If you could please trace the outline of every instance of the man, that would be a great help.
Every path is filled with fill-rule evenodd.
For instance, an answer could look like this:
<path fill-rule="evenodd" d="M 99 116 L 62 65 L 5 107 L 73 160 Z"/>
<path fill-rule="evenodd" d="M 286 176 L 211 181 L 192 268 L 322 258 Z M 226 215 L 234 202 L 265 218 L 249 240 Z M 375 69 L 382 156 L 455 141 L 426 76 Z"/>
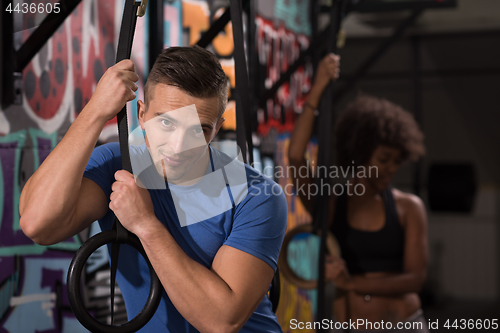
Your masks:
<path fill-rule="evenodd" d="M 124 227 L 138 236 L 165 290 L 161 303 L 153 319 L 143 328 L 142 332 L 281 332 L 266 294 L 272 280 L 286 227 L 286 202 L 279 186 L 245 165 L 245 189 L 233 176 L 239 164 L 209 146 L 223 123 L 222 115 L 227 101 L 227 79 L 216 57 L 198 46 L 165 49 L 154 64 L 145 88 L 145 102 L 138 101 L 138 115 L 141 129 L 145 131 L 144 144 L 131 148 L 132 162 L 136 166 L 146 160 L 161 177 L 165 189 L 157 181 L 146 165 L 135 176 L 121 169 L 119 145 L 114 143 L 94 148 L 104 124 L 118 113 L 126 102 L 134 99 L 138 80 L 132 60 L 125 60 L 108 69 L 99 82 L 92 97 L 60 142 L 25 185 L 20 200 L 21 227 L 27 236 L 42 245 L 54 244 L 75 235 L 98 219 L 102 229 L 109 229 L 115 213 Z M 121 251 L 116 277 L 124 297 L 129 318 L 133 317 L 141 310 L 149 291 L 149 279 L 147 265 L 139 254 L 126 245 Z M 203 209 L 204 207 L 225 206 L 229 209 Z M 223 186 L 213 183 L 213 179 L 224 179 Z"/>

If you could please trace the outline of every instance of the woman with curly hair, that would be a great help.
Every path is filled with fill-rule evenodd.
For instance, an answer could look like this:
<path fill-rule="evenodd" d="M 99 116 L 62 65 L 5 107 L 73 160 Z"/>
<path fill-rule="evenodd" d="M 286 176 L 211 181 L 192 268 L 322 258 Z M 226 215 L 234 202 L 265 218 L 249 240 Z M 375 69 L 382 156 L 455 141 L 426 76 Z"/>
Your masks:
<path fill-rule="evenodd" d="M 391 180 L 403 162 L 419 159 L 424 153 L 423 136 L 411 114 L 387 100 L 361 94 L 348 106 L 337 121 L 335 129 L 335 149 L 338 169 L 352 168 L 371 172 L 353 172 L 347 182 L 358 187 L 356 192 L 345 189 L 341 195 L 332 194 L 329 203 L 330 229 L 339 243 L 343 258 L 327 255 L 325 277 L 338 288 L 334 302 L 334 314 L 337 322 L 364 320 L 365 324 L 355 327 L 360 331 L 386 329 L 396 332 L 428 332 L 427 325 L 422 313 L 418 292 L 422 289 L 426 277 L 428 256 L 427 241 L 427 219 L 424 205 L 419 197 L 391 187 Z M 315 81 L 302 113 L 297 120 L 291 139 L 288 154 L 291 167 L 298 168 L 309 165 L 303 154 L 311 137 L 316 110 L 323 92 L 330 80 L 337 80 L 339 73 L 339 57 L 330 53 L 319 64 Z M 308 211 L 313 215 L 316 208 L 314 197 L 298 190 L 299 197 Z M 299 172 L 293 182 L 299 188 L 307 188 L 315 182 L 309 174 L 303 177 Z"/>

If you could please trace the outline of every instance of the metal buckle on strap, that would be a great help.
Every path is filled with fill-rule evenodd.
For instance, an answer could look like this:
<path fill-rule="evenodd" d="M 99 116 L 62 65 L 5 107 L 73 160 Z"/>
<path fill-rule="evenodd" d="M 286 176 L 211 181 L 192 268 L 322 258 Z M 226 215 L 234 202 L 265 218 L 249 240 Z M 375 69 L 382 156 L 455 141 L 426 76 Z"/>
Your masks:
<path fill-rule="evenodd" d="M 148 0 L 141 0 L 141 4 L 139 6 L 137 10 L 137 16 L 142 17 L 145 15 L 147 4 Z"/>

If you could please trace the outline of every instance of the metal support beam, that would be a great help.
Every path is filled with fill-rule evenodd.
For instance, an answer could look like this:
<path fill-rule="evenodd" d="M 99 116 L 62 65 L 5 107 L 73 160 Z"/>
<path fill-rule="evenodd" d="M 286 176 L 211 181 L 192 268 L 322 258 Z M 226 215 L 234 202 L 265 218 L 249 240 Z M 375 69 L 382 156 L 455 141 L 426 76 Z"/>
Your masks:
<path fill-rule="evenodd" d="M 244 43 L 243 18 L 243 11 L 242 0 L 230 0 L 230 6 L 233 29 L 234 52 L 233 52 L 235 64 L 235 76 L 237 88 L 236 91 L 236 114 L 237 136 L 237 142 L 242 154 L 245 163 L 253 164 L 253 148 L 251 128 L 250 127 L 251 123 L 249 87 L 247 64 Z M 247 159 L 247 152 L 249 152 Z"/>
<path fill-rule="evenodd" d="M 60 11 L 56 13 L 55 9 L 45 17 L 43 21 L 24 43 L 17 52 L 14 50 L 13 41 L 13 12 L 7 12 L 3 7 L 0 16 L 0 101 L 2 108 L 6 108 L 14 102 L 14 98 L 16 94 L 15 81 L 15 73 L 21 73 L 28 64 L 79 3 L 81 0 L 60 0 L 59 5 Z M 17 80 L 20 80 L 19 74 Z"/>
<path fill-rule="evenodd" d="M 312 32 L 311 37 L 311 41 L 318 41 L 320 33 L 318 29 L 319 24 L 318 23 L 318 19 L 320 15 L 321 11 L 321 7 L 319 4 L 319 0 L 312 0 L 311 3 L 310 13 L 311 31 Z M 322 49 L 317 52 L 313 52 L 311 56 L 311 60 L 313 68 L 317 68 L 321 58 Z M 325 29 L 326 33 L 330 31 L 330 26 Z M 313 74 L 312 82 L 314 82 L 314 78 L 316 75 L 315 71 Z"/>
<path fill-rule="evenodd" d="M 257 25 L 255 20 L 257 13 L 257 1 L 249 1 L 247 8 L 248 26 L 248 36 L 246 46 L 248 58 L 247 60 L 249 77 L 249 96 L 251 96 L 250 115 L 251 122 L 249 126 L 253 133 L 257 129 L 258 125 L 257 117 L 258 105 L 253 101 L 257 101 L 259 97 L 258 93 L 259 89 L 258 73 L 259 65 L 259 58 L 256 44 L 257 36 Z M 276 278 L 279 279 L 279 271 Z M 253 157 L 253 151 L 251 153 Z M 277 290 L 278 294 L 279 290 Z"/>
<path fill-rule="evenodd" d="M 54 11 L 47 15 L 43 22 L 40 25 L 30 36 L 27 40 L 16 53 L 15 60 L 14 71 L 21 72 L 39 51 L 48 40 L 74 9 L 80 2 L 80 0 L 62 0 L 59 2 L 61 10 L 57 13 Z"/>
<path fill-rule="evenodd" d="M 340 89 L 334 94 L 334 104 L 339 103 L 355 86 L 367 73 L 370 68 L 382 57 L 385 53 L 403 34 L 408 27 L 411 26 L 424 10 L 424 8 L 420 8 L 416 10 L 397 27 L 392 36 L 391 36 L 381 43 L 381 44 L 369 58 L 365 60 L 351 79 Z"/>
<path fill-rule="evenodd" d="M 196 44 L 201 47 L 206 48 L 213 40 L 225 27 L 231 20 L 231 10 L 228 6 L 225 11 L 216 21 L 212 23 L 210 27 L 200 38 Z M 243 0 L 242 9 L 252 12 L 252 6 L 256 6 L 250 2 L 250 8 L 247 8 L 249 4 L 249 0 Z M 251 22 L 249 26 L 252 26 Z"/>
<path fill-rule="evenodd" d="M 457 0 L 428 0 L 398 1 L 376 0 L 360 0 L 362 1 L 351 2 L 349 5 L 349 10 L 364 13 L 386 12 L 393 11 L 416 10 L 422 8 L 452 8 L 457 6 Z"/>
<path fill-rule="evenodd" d="M 0 102 L 1 108 L 5 109 L 11 104 L 13 103 L 14 95 L 14 74 L 13 67 L 14 59 L 13 36 L 13 14 L 6 11 L 5 8 L 1 8 L 0 17 Z"/>
<path fill-rule="evenodd" d="M 488 68 L 456 69 L 450 69 L 444 70 L 440 69 L 426 70 L 420 69 L 420 75 L 423 78 L 444 78 L 459 77 L 482 76 L 496 76 L 500 75 L 500 67 L 490 67 Z M 362 80 L 405 80 L 411 78 L 413 75 L 413 69 L 412 71 L 396 72 L 380 72 L 368 74 Z M 342 77 L 339 78 L 338 81 L 348 81 L 355 76 L 343 73 Z"/>
<path fill-rule="evenodd" d="M 164 44 L 163 23 L 164 21 L 163 16 L 164 12 L 163 7 L 163 0 L 149 0 L 149 20 L 148 24 L 149 34 L 149 46 L 148 55 L 149 69 L 151 70 L 158 55 L 162 52 Z"/>
<path fill-rule="evenodd" d="M 288 70 L 284 73 L 280 74 L 279 80 L 269 89 L 264 92 L 261 96 L 259 103 L 259 107 L 264 109 L 266 105 L 268 99 L 273 98 L 277 91 L 284 83 L 289 81 L 291 76 L 300 66 L 304 64 L 307 57 L 319 52 L 323 49 L 327 42 L 330 37 L 331 29 L 331 25 L 329 25 L 320 33 L 318 35 L 317 39 L 313 41 L 307 49 L 301 51 L 299 56 L 293 64 L 289 66 Z"/>
<path fill-rule="evenodd" d="M 209 30 L 204 33 L 196 44 L 201 47 L 206 48 L 213 40 L 224 28 L 231 19 L 231 11 L 229 6 L 225 11 L 223 15 L 222 15 L 210 26 Z"/>
<path fill-rule="evenodd" d="M 314 218 L 314 230 L 320 231 L 320 239 L 321 237 L 318 266 L 319 272 L 318 271 L 317 308 L 316 321 L 320 322 L 328 317 L 326 310 L 325 275 L 325 259 L 327 250 L 326 243 L 326 235 L 328 231 L 329 219 L 329 206 L 330 194 L 321 192 L 316 199 Z M 318 117 L 318 143 L 317 164 L 318 168 L 324 166 L 329 167 L 333 162 L 333 151 L 332 147 L 333 137 L 332 127 L 334 118 L 333 115 L 333 108 L 334 102 L 332 98 L 334 85 L 331 81 L 323 93 L 319 107 L 320 113 Z M 337 50 L 337 39 L 341 24 L 346 8 L 346 0 L 333 0 L 330 15 L 329 37 L 327 47 L 327 53 L 335 53 Z M 320 175 L 316 180 L 316 185 L 322 189 L 325 183 L 330 189 L 334 180 L 326 175 Z M 316 331 L 319 333 L 325 331 L 322 326 Z"/>
<path fill-rule="evenodd" d="M 420 54 L 420 36 L 413 36 L 411 39 L 412 47 L 413 69 L 414 100 L 414 108 L 413 112 L 415 120 L 419 125 L 421 129 L 423 125 L 422 99 L 423 99 L 421 67 Z M 414 194 L 420 197 L 421 195 L 421 178 L 423 167 L 423 162 L 420 158 L 420 160 L 414 163 L 414 181 L 413 179 Z"/>

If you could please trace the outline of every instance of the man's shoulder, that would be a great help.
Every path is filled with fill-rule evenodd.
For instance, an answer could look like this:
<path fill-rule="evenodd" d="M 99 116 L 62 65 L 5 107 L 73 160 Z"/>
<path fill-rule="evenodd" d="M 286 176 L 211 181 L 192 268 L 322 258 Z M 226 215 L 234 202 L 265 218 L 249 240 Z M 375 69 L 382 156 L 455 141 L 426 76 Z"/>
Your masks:
<path fill-rule="evenodd" d="M 93 155 L 98 155 L 110 157 L 120 157 L 121 155 L 120 150 L 120 146 L 118 142 L 108 142 L 110 143 L 105 143 L 95 147 L 93 151 Z"/>
<path fill-rule="evenodd" d="M 119 143 L 115 142 L 109 142 L 95 147 L 89 159 L 86 167 L 84 176 L 88 178 L 93 174 L 102 176 L 109 177 L 113 176 L 116 171 L 122 169 L 122 163 L 121 158 L 120 147 Z"/>
<path fill-rule="evenodd" d="M 280 186 L 273 180 L 263 174 L 258 170 L 249 165 L 244 163 L 235 157 L 232 157 L 225 153 L 215 148 L 211 147 L 215 169 L 223 167 L 228 175 L 230 184 L 233 179 L 237 179 L 239 183 L 243 183 L 243 179 L 245 180 L 248 189 L 248 193 L 254 196 L 285 196 Z"/>
<path fill-rule="evenodd" d="M 256 169 L 248 165 L 245 165 L 247 174 L 247 179 L 249 187 L 249 191 L 259 191 L 259 190 L 263 191 L 263 195 L 285 196 L 281 188 L 276 182 Z"/>
<path fill-rule="evenodd" d="M 103 162 L 113 160 L 121 161 L 121 150 L 119 142 L 108 142 L 95 147 L 92 153 L 91 160 L 95 160 L 97 162 Z M 145 150 L 145 146 L 139 146 L 129 145 L 129 151 L 130 157 L 133 162 L 140 159 L 144 154 Z"/>

